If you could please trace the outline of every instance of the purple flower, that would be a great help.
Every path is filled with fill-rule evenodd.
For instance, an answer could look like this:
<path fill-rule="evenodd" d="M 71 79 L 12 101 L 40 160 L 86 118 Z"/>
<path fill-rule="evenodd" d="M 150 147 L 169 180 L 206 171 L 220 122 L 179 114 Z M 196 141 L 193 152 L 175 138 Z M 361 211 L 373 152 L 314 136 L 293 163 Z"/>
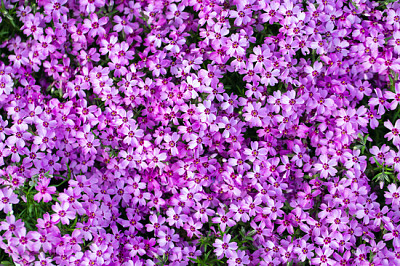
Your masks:
<path fill-rule="evenodd" d="M 89 19 L 85 19 L 84 22 L 84 26 L 89 29 L 89 32 L 88 32 L 92 38 L 98 35 L 99 36 L 103 36 L 106 32 L 104 28 L 101 26 L 104 26 L 108 21 L 108 17 L 104 16 L 99 19 L 96 13 L 92 13 L 91 15 L 90 13 L 90 21 Z"/>
<path fill-rule="evenodd" d="M 392 140 L 394 145 L 398 146 L 400 143 L 400 118 L 399 121 L 398 119 L 393 127 L 393 124 L 389 120 L 385 122 L 384 121 L 384 126 L 390 130 L 391 131 L 383 136 L 389 140 L 389 141 Z"/>
<path fill-rule="evenodd" d="M 179 238 L 179 234 L 175 234 L 175 230 L 173 229 L 168 228 L 165 230 L 160 230 L 158 233 L 158 238 L 157 242 L 161 247 L 172 248 L 175 246 L 174 242 L 178 242 Z"/>
<path fill-rule="evenodd" d="M 50 179 L 49 178 L 45 178 L 35 187 L 36 189 L 39 193 L 38 193 L 34 195 L 34 201 L 35 199 L 38 203 L 39 202 L 43 199 L 44 202 L 48 202 L 52 200 L 52 198 L 51 194 L 54 194 L 56 191 L 56 187 L 53 186 L 49 187 L 50 181 Z"/>
<path fill-rule="evenodd" d="M 298 257 L 300 261 L 304 262 L 306 259 L 311 260 L 314 254 L 313 252 L 314 248 L 315 248 L 313 244 L 311 244 L 307 243 L 304 239 L 301 239 L 299 245 L 295 247 L 294 248 L 294 252 L 300 257 Z"/>
<path fill-rule="evenodd" d="M 187 234 L 188 237 L 191 238 L 195 235 L 196 237 L 200 237 L 202 233 L 199 231 L 203 226 L 201 222 L 194 222 L 193 218 L 190 217 L 187 222 L 188 223 L 184 224 L 183 228 L 186 230 Z"/>
<path fill-rule="evenodd" d="M 323 178 L 327 178 L 329 176 L 327 175 L 334 176 L 337 172 L 337 170 L 333 167 L 337 165 L 337 161 L 333 159 L 328 159 L 328 157 L 324 154 L 319 157 L 321 163 L 317 163 L 314 165 L 314 169 L 318 171 L 320 171 L 322 179 Z"/>
<path fill-rule="evenodd" d="M 186 223 L 188 219 L 188 216 L 185 214 L 181 213 L 182 211 L 182 207 L 181 207 L 177 206 L 179 207 L 169 208 L 166 213 L 168 216 L 167 220 L 166 220 L 170 226 L 174 225 L 178 228 L 183 227 L 184 223 Z"/>
<path fill-rule="evenodd" d="M 61 206 L 57 201 L 56 204 L 52 206 L 52 210 L 56 213 L 52 215 L 52 220 L 54 223 L 58 223 L 60 220 L 62 224 L 69 224 L 69 220 L 70 220 L 74 219 L 76 215 L 74 210 L 70 210 L 70 206 L 68 202 L 63 202 L 62 201 Z"/>
<path fill-rule="evenodd" d="M 333 253 L 335 251 L 329 248 L 321 249 L 322 248 L 318 248 L 314 250 L 317 256 L 315 258 L 311 259 L 311 263 L 325 266 L 330 265 L 331 265 L 335 262 L 330 257 Z"/>
<path fill-rule="evenodd" d="M 331 226 L 329 227 L 332 231 L 336 231 L 337 229 L 341 232 L 342 232 L 348 229 L 348 228 L 347 224 L 349 220 L 348 217 L 342 216 L 342 211 L 340 210 L 336 210 L 335 208 L 327 217 L 327 222 L 331 224 Z"/>
<path fill-rule="evenodd" d="M 208 222 L 209 218 L 210 217 L 214 216 L 215 212 L 215 211 L 207 207 L 211 206 L 210 205 L 210 202 L 204 202 L 203 204 L 197 203 L 197 206 L 195 207 L 196 213 L 194 213 L 194 217 L 204 223 Z"/>
<path fill-rule="evenodd" d="M 400 188 L 397 188 L 395 184 L 392 184 L 388 185 L 388 191 L 385 191 L 386 204 L 393 204 L 394 206 L 398 206 L 400 203 Z"/>
<path fill-rule="evenodd" d="M 248 265 L 250 262 L 249 257 L 250 256 L 246 255 L 246 252 L 241 250 L 236 251 L 238 252 L 232 252 L 228 260 L 228 265 L 231 266 L 237 266 Z"/>
<path fill-rule="evenodd" d="M 228 212 L 226 214 L 223 208 L 218 208 L 218 213 L 217 211 L 218 217 L 214 217 L 212 220 L 212 222 L 218 224 L 220 229 L 223 231 L 221 232 L 225 232 L 227 226 L 231 227 L 235 225 L 236 223 L 235 221 L 231 219 L 233 215 Z"/>

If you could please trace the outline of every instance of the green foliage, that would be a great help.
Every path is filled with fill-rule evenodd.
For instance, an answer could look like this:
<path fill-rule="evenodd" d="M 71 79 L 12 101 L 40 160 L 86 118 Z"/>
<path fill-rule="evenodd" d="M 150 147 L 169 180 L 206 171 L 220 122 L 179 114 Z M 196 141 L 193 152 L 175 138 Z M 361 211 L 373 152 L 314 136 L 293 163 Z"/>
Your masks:
<path fill-rule="evenodd" d="M 0 43 L 1 45 L 4 41 L 8 40 L 16 35 L 22 36 L 21 31 L 22 24 L 21 23 L 16 17 L 16 5 L 11 9 L 6 9 L 5 5 L 4 0 L 0 0 L 1 4 L 0 9 L 0 16 L 2 20 L 0 24 Z"/>
<path fill-rule="evenodd" d="M 224 235 L 229 233 L 233 236 L 230 242 L 236 242 L 239 250 L 248 250 L 252 252 L 258 249 L 254 244 L 254 239 L 253 237 L 256 233 L 256 231 L 252 229 L 248 223 L 238 222 L 235 226 L 226 228 L 225 233 L 220 229 L 219 224 L 210 224 L 213 226 L 218 228 L 218 234 L 216 234 L 211 231 L 210 230 L 207 236 L 202 236 L 199 240 L 197 245 L 200 246 L 201 252 L 202 250 L 202 255 L 196 258 L 188 258 L 191 262 L 190 265 L 199 265 L 203 266 L 214 265 L 227 265 L 228 258 L 224 257 L 220 259 L 217 258 L 215 254 L 215 248 L 213 245 L 218 238 L 222 240 Z"/>

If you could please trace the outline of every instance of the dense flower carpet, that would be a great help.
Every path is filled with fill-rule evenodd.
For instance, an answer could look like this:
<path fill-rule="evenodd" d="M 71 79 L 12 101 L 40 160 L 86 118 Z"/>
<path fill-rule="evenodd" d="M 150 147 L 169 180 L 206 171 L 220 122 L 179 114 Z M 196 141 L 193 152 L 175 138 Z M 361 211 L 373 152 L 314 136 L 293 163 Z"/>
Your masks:
<path fill-rule="evenodd" d="M 0 265 L 230 265 L 400 265 L 400 192 L 398 175 L 400 171 L 400 5 L 397 1 L 341 0 L 140 0 L 44 0 L 34 1 L 0 0 Z"/>

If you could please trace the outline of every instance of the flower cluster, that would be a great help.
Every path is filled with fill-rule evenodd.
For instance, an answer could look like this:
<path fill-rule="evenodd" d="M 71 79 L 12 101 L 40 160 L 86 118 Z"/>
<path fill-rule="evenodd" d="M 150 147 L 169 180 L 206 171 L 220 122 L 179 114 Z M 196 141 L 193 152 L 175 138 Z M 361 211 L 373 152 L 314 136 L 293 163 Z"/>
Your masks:
<path fill-rule="evenodd" d="M 1 43 L 0 86 L 0 209 L 1 249 L 18 264 L 29 265 L 282 265 L 287 263 L 321 265 L 398 265 L 400 260 L 400 188 L 396 185 L 400 171 L 400 80 L 400 3 L 382 4 L 367 0 L 348 1 L 338 0 L 274 0 L 268 1 L 246 0 L 159 0 L 151 1 L 115 0 L 48 0 L 28 1 L 6 0 L 1 8 L 4 23 L 16 27 L 17 34 Z"/>

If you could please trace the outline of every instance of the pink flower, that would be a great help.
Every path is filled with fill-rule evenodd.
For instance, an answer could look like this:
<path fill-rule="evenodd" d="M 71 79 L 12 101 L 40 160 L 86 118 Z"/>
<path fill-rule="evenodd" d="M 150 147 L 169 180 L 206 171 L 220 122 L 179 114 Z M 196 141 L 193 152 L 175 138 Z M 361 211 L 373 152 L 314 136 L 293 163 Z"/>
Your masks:
<path fill-rule="evenodd" d="M 346 230 L 347 230 L 348 227 L 347 224 L 349 221 L 348 217 L 344 216 L 342 216 L 342 211 L 340 210 L 335 210 L 337 209 L 333 210 L 331 214 L 329 214 L 327 218 L 327 222 L 331 224 L 330 228 L 332 231 L 336 231 L 338 229 L 342 232 Z"/>
<path fill-rule="evenodd" d="M 393 124 L 389 120 L 385 122 L 384 121 L 384 126 L 390 130 L 391 131 L 383 136 L 389 140 L 389 141 L 392 140 L 394 145 L 398 146 L 399 144 L 400 146 L 400 118 L 399 121 L 398 119 L 393 127 Z"/>
<path fill-rule="evenodd" d="M 169 224 L 169 226 L 175 226 L 178 228 L 182 227 L 187 221 L 188 220 L 188 216 L 185 214 L 181 213 L 182 211 L 182 207 L 176 206 L 178 207 L 170 208 L 168 209 L 166 213 L 168 216 L 167 221 Z"/>
<path fill-rule="evenodd" d="M 13 190 L 6 188 L 2 188 L 4 189 L 0 190 L 0 210 L 3 210 L 6 214 L 12 211 L 12 204 L 16 204 L 20 201 L 19 200 L 17 195 L 13 193 Z"/>
<path fill-rule="evenodd" d="M 316 249 L 315 252 L 317 256 L 311 260 L 311 264 L 312 263 L 316 265 L 326 266 L 331 265 L 335 262 L 334 260 L 330 259 L 330 256 L 333 254 L 334 250 L 333 250 L 328 247 L 323 249 L 319 248 Z"/>
<path fill-rule="evenodd" d="M 229 234 L 225 234 L 222 240 L 218 239 L 215 240 L 215 244 L 214 242 L 213 245 L 216 249 L 214 251 L 218 259 L 220 259 L 224 257 L 225 256 L 229 258 L 233 253 L 233 251 L 237 250 L 238 247 L 236 242 L 230 242 L 231 238 L 231 235 Z"/>
<path fill-rule="evenodd" d="M 398 246 L 400 246 L 400 225 L 397 225 L 397 226 L 392 223 L 388 223 L 386 226 L 386 230 L 389 231 L 383 237 L 384 240 L 387 241 L 393 239 L 393 245 Z"/>
<path fill-rule="evenodd" d="M 337 172 L 337 170 L 333 167 L 337 165 L 337 161 L 334 159 L 328 159 L 327 155 L 324 154 L 319 157 L 321 163 L 316 163 L 314 167 L 315 170 L 320 171 L 320 175 L 322 178 L 326 178 L 329 176 L 327 175 L 334 176 Z"/>
<path fill-rule="evenodd" d="M 149 165 L 149 167 L 159 167 L 161 170 L 164 166 L 164 163 L 161 161 L 165 161 L 167 157 L 167 154 L 164 152 L 160 152 L 162 151 L 158 148 L 155 148 L 152 155 L 151 153 L 149 158 L 151 161 Z"/>
<path fill-rule="evenodd" d="M 321 62 L 317 61 L 314 63 L 314 67 L 308 66 L 306 66 L 304 70 L 305 70 L 306 73 L 310 75 L 314 78 L 318 76 L 320 73 L 323 66 Z"/>
<path fill-rule="evenodd" d="M 37 184 L 39 185 L 35 187 L 37 191 L 39 191 L 40 192 L 34 195 L 34 201 L 35 199 L 38 203 L 39 202 L 43 199 L 44 202 L 48 202 L 52 200 L 52 198 L 51 194 L 54 194 L 56 191 L 56 187 L 53 186 L 49 187 L 50 179 L 47 178 L 43 179 L 41 183 Z"/>
<path fill-rule="evenodd" d="M 43 33 L 43 28 L 38 26 L 41 24 L 42 20 L 40 16 L 40 12 L 37 12 L 34 17 L 31 13 L 28 17 L 27 15 L 27 19 L 25 22 L 23 28 L 22 26 L 23 32 L 23 33 L 27 35 L 28 36 L 32 34 L 34 38 L 34 39 L 38 39 Z"/>
<path fill-rule="evenodd" d="M 395 86 L 395 93 L 394 93 L 390 91 L 385 91 L 385 93 L 384 95 L 386 99 L 394 100 L 390 103 L 389 107 L 391 110 L 395 110 L 400 102 L 400 83 L 396 83 Z"/>
<path fill-rule="evenodd" d="M 252 10 L 250 9 L 238 9 L 237 11 L 235 10 L 230 10 L 230 16 L 231 18 L 235 18 L 234 24 L 236 25 L 234 26 L 241 26 L 242 24 L 245 25 L 251 21 Z"/>
<path fill-rule="evenodd" d="M 92 13 L 91 15 L 90 13 L 90 21 L 89 19 L 85 19 L 84 22 L 84 26 L 89 29 L 89 34 L 92 38 L 98 35 L 99 36 L 104 36 L 106 32 L 104 28 L 101 26 L 104 26 L 108 21 L 108 17 L 106 16 L 104 16 L 99 19 L 96 13 Z"/>
<path fill-rule="evenodd" d="M 119 32 L 123 30 L 126 34 L 129 34 L 133 32 L 132 24 L 129 19 L 127 19 L 124 15 L 121 19 L 121 17 L 117 15 L 115 16 L 114 17 L 114 23 L 116 23 L 116 25 L 112 28 L 117 32 Z"/>
<path fill-rule="evenodd" d="M 386 204 L 392 204 L 395 206 L 396 206 L 400 205 L 400 188 L 397 188 L 395 184 L 392 184 L 388 185 L 388 191 L 385 192 Z"/>
<path fill-rule="evenodd" d="M 298 254 L 299 258 L 299 260 L 304 262 L 307 259 L 311 260 L 314 254 L 313 255 L 314 246 L 313 244 L 309 244 L 303 239 L 302 239 L 298 242 L 300 242 L 299 246 L 295 247 L 294 248 L 294 252 Z"/>
<path fill-rule="evenodd" d="M 166 230 L 160 230 L 158 233 L 158 239 L 157 241 L 161 247 L 172 248 L 175 246 L 174 243 L 179 241 L 179 235 L 177 234 L 175 234 L 175 230 L 167 227 Z"/>
<path fill-rule="evenodd" d="M 201 232 L 198 230 L 202 228 L 202 223 L 200 222 L 194 222 L 193 218 L 190 217 L 187 223 L 184 224 L 183 228 L 186 230 L 188 238 L 192 238 L 194 234 L 196 237 L 200 237 L 201 236 Z"/>
<path fill-rule="evenodd" d="M 14 83 L 12 79 L 9 75 L 3 75 L 1 76 L 0 77 L 0 95 L 4 94 L 9 95 L 12 91 Z"/>
<path fill-rule="evenodd" d="M 178 151 L 177 144 L 180 137 L 181 136 L 177 133 L 175 132 L 171 135 L 167 134 L 166 136 L 165 134 L 164 140 L 166 144 L 165 144 L 167 149 L 170 149 L 172 157 L 178 155 L 179 152 Z"/>
<path fill-rule="evenodd" d="M 183 24 L 184 20 L 186 20 L 189 18 L 189 14 L 187 12 L 183 12 L 184 8 L 185 10 L 185 5 L 183 4 L 179 4 L 178 6 L 175 4 L 172 4 L 168 5 L 168 11 L 166 14 L 166 18 L 169 19 L 173 20 L 179 25 Z"/>
<path fill-rule="evenodd" d="M 261 81 L 260 82 L 265 85 L 268 86 L 273 86 L 277 84 L 278 82 L 277 78 L 280 74 L 280 70 L 271 66 L 268 66 L 262 73 Z M 274 92 L 275 94 L 275 91 Z"/>
<path fill-rule="evenodd" d="M 96 9 L 96 8 L 103 7 L 105 5 L 105 1 L 103 0 L 79 0 L 80 4 L 88 14 L 90 13 L 94 13 Z"/>
<path fill-rule="evenodd" d="M 234 215 L 228 212 L 227 215 L 224 210 L 221 208 L 219 208 L 218 211 L 218 217 L 214 217 L 212 220 L 212 222 L 218 224 L 221 229 L 222 232 L 225 232 L 227 226 L 231 227 L 235 225 L 236 223 L 235 221 L 230 218 Z"/>
<path fill-rule="evenodd" d="M 249 257 L 250 256 L 246 255 L 246 252 L 242 250 L 238 250 L 237 252 L 232 252 L 231 256 L 229 257 L 228 264 L 230 266 L 236 266 L 249 265 L 250 262 Z"/>
<path fill-rule="evenodd" d="M 68 224 L 69 226 L 69 220 L 70 220 L 74 219 L 76 215 L 75 210 L 71 210 L 70 207 L 69 203 L 64 201 L 64 202 L 61 203 L 61 205 L 57 202 L 52 206 L 52 210 L 56 213 L 52 215 L 52 222 L 54 223 L 58 223 L 60 220 L 62 224 Z"/>
<path fill-rule="evenodd" d="M 160 215 L 158 216 L 154 214 L 149 217 L 149 219 L 150 223 L 145 225 L 147 233 L 148 232 L 156 231 L 155 232 L 155 234 L 157 234 L 159 230 L 166 230 L 167 226 L 163 225 L 166 219 Z"/>
<path fill-rule="evenodd" d="M 236 34 L 231 35 L 231 39 L 229 40 L 228 41 L 227 46 L 229 47 L 226 53 L 231 56 L 244 56 L 246 47 L 248 45 L 248 41 L 242 36 L 236 33 Z"/>
<path fill-rule="evenodd" d="M 244 152 L 245 155 L 247 155 L 247 159 L 251 161 L 255 161 L 253 160 L 258 159 L 260 160 L 264 158 L 267 153 L 267 149 L 265 148 L 259 148 L 259 142 L 251 142 L 251 149 L 246 148 Z"/>
<path fill-rule="evenodd" d="M 261 107 L 261 103 L 259 102 L 255 103 L 248 103 L 248 105 L 243 110 L 247 112 L 243 115 L 246 121 L 250 123 L 251 127 L 258 127 L 262 125 L 261 117 L 262 118 L 266 116 L 266 112 L 265 108 Z"/>
<path fill-rule="evenodd" d="M 17 68 L 19 68 L 23 65 L 27 65 L 29 64 L 28 55 L 28 50 L 15 50 L 15 55 L 13 54 L 9 55 L 8 57 L 11 62 L 13 62 L 13 66 Z"/>

